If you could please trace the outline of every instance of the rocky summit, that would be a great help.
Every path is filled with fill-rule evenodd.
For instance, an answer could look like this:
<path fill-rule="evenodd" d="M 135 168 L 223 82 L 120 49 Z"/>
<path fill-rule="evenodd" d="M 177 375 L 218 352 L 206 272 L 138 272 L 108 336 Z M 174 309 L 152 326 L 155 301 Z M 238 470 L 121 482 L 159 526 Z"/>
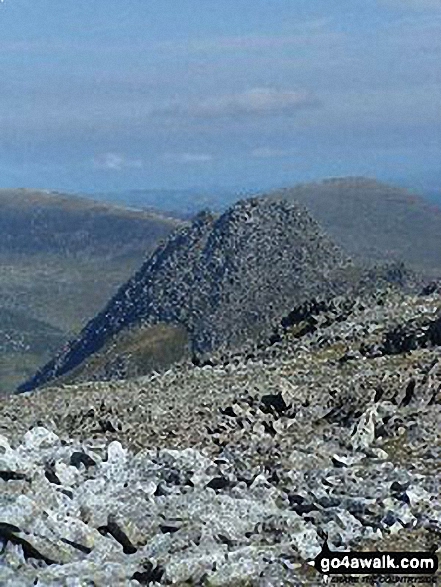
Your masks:
<path fill-rule="evenodd" d="M 155 585 L 249 587 L 321 585 L 328 581 L 310 565 L 326 541 L 331 551 L 423 551 L 440 553 L 441 519 L 441 297 L 436 285 L 413 295 L 390 287 L 362 296 L 340 296 L 293 307 L 261 348 L 214 353 L 204 364 L 182 363 L 163 373 L 135 379 L 46 388 L 0 400 L 0 584 L 10 586 L 118 586 Z"/>
<path fill-rule="evenodd" d="M 235 205 L 219 217 L 206 213 L 200 214 L 191 225 L 177 230 L 144 264 L 141 268 L 118 292 L 98 315 L 88 323 L 79 336 L 64 347 L 61 352 L 20 389 L 25 392 L 78 368 L 107 345 L 120 346 L 119 340 L 130 331 L 139 340 L 139 332 L 145 333 L 150 326 L 164 323 L 182 327 L 188 334 L 191 353 L 209 352 L 222 346 L 229 348 L 246 340 L 267 334 L 272 325 L 295 305 L 318 294 L 335 293 L 342 284 L 338 272 L 350 263 L 347 256 L 326 236 L 305 209 L 293 203 L 252 198 Z M 108 378 L 109 373 L 119 377 L 129 375 L 130 352 L 112 353 L 111 361 L 102 365 L 98 378 Z M 93 378 L 97 374 L 88 372 L 87 379 Z"/>

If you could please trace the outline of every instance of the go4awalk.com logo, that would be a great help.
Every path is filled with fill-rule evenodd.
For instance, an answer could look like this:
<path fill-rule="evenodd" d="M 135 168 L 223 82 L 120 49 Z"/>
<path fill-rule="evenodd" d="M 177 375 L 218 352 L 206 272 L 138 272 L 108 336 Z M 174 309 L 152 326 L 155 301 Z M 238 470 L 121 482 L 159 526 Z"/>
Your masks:
<path fill-rule="evenodd" d="M 438 570 L 438 559 L 436 554 L 424 552 L 331 552 L 326 543 L 321 552 L 315 559 L 315 567 L 320 573 L 328 575 L 342 575 L 346 574 L 355 575 L 380 574 L 383 575 L 392 574 L 397 575 L 401 574 L 410 575 L 432 575 Z"/>

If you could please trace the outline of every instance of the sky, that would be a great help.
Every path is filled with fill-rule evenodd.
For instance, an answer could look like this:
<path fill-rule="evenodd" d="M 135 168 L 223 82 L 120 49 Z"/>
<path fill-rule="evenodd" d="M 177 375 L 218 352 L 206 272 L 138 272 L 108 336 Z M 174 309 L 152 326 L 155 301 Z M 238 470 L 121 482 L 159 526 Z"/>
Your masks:
<path fill-rule="evenodd" d="M 435 189 L 441 186 L 441 0 L 2 0 L 0 4 L 0 187 L 30 187 L 82 192 L 159 188 L 222 187 L 253 189 L 282 186 L 333 176 L 362 175 Z"/>

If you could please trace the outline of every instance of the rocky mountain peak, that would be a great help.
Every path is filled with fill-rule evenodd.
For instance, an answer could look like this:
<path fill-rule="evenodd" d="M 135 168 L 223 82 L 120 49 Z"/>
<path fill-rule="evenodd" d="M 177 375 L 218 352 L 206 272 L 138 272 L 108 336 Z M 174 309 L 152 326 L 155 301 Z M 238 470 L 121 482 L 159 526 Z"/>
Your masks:
<path fill-rule="evenodd" d="M 229 347 L 239 344 L 249 337 L 269 333 L 273 323 L 295 305 L 315 294 L 333 289 L 333 272 L 348 263 L 348 258 L 321 230 L 305 209 L 292 202 L 263 199 L 242 200 L 218 217 L 206 213 L 198 215 L 192 224 L 179 229 L 153 253 L 140 269 L 118 292 L 107 305 L 62 352 L 21 389 L 31 389 L 67 372 L 103 346 L 109 338 L 128 328 L 165 323 L 183 325 L 189 333 L 191 349 L 196 352 L 206 352 L 222 346 Z"/>

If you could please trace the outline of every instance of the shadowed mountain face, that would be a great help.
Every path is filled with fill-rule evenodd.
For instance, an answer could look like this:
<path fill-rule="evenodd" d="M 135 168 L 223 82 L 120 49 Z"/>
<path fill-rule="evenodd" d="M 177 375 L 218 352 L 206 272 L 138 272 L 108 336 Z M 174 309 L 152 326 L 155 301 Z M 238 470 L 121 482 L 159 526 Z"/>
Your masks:
<path fill-rule="evenodd" d="M 292 203 L 254 199 L 238 203 L 218 218 L 208 214 L 200 214 L 192 224 L 174 233 L 118 292 L 107 305 L 62 352 L 27 383 L 21 387 L 21 391 L 34 388 L 70 371 L 110 344 L 118 345 L 117 337 L 129 328 L 135 333 L 142 333 L 152 325 L 164 323 L 180 325 L 188 332 L 191 352 L 203 353 L 223 346 L 231 347 L 248 339 L 270 333 L 273 323 L 294 305 L 319 294 L 338 290 L 338 272 L 349 262 L 345 254 L 329 240 L 305 210 Z M 118 357 L 119 370 L 125 357 Z"/>
<path fill-rule="evenodd" d="M 71 196 L 30 190 L 0 190 L 0 394 L 14 389 L 19 382 L 28 377 L 59 348 L 61 342 L 69 339 L 95 314 L 142 262 L 147 254 L 178 225 L 179 221 L 151 213 L 131 211 Z"/>
<path fill-rule="evenodd" d="M 288 189 L 279 190 L 271 194 L 272 198 L 298 202 L 306 206 L 312 215 L 325 229 L 330 236 L 349 254 L 354 258 L 375 261 L 384 260 L 403 261 L 412 268 L 430 275 L 441 275 L 441 208 L 403 188 L 395 187 L 365 178 L 338 178 L 317 183 L 304 184 Z"/>

